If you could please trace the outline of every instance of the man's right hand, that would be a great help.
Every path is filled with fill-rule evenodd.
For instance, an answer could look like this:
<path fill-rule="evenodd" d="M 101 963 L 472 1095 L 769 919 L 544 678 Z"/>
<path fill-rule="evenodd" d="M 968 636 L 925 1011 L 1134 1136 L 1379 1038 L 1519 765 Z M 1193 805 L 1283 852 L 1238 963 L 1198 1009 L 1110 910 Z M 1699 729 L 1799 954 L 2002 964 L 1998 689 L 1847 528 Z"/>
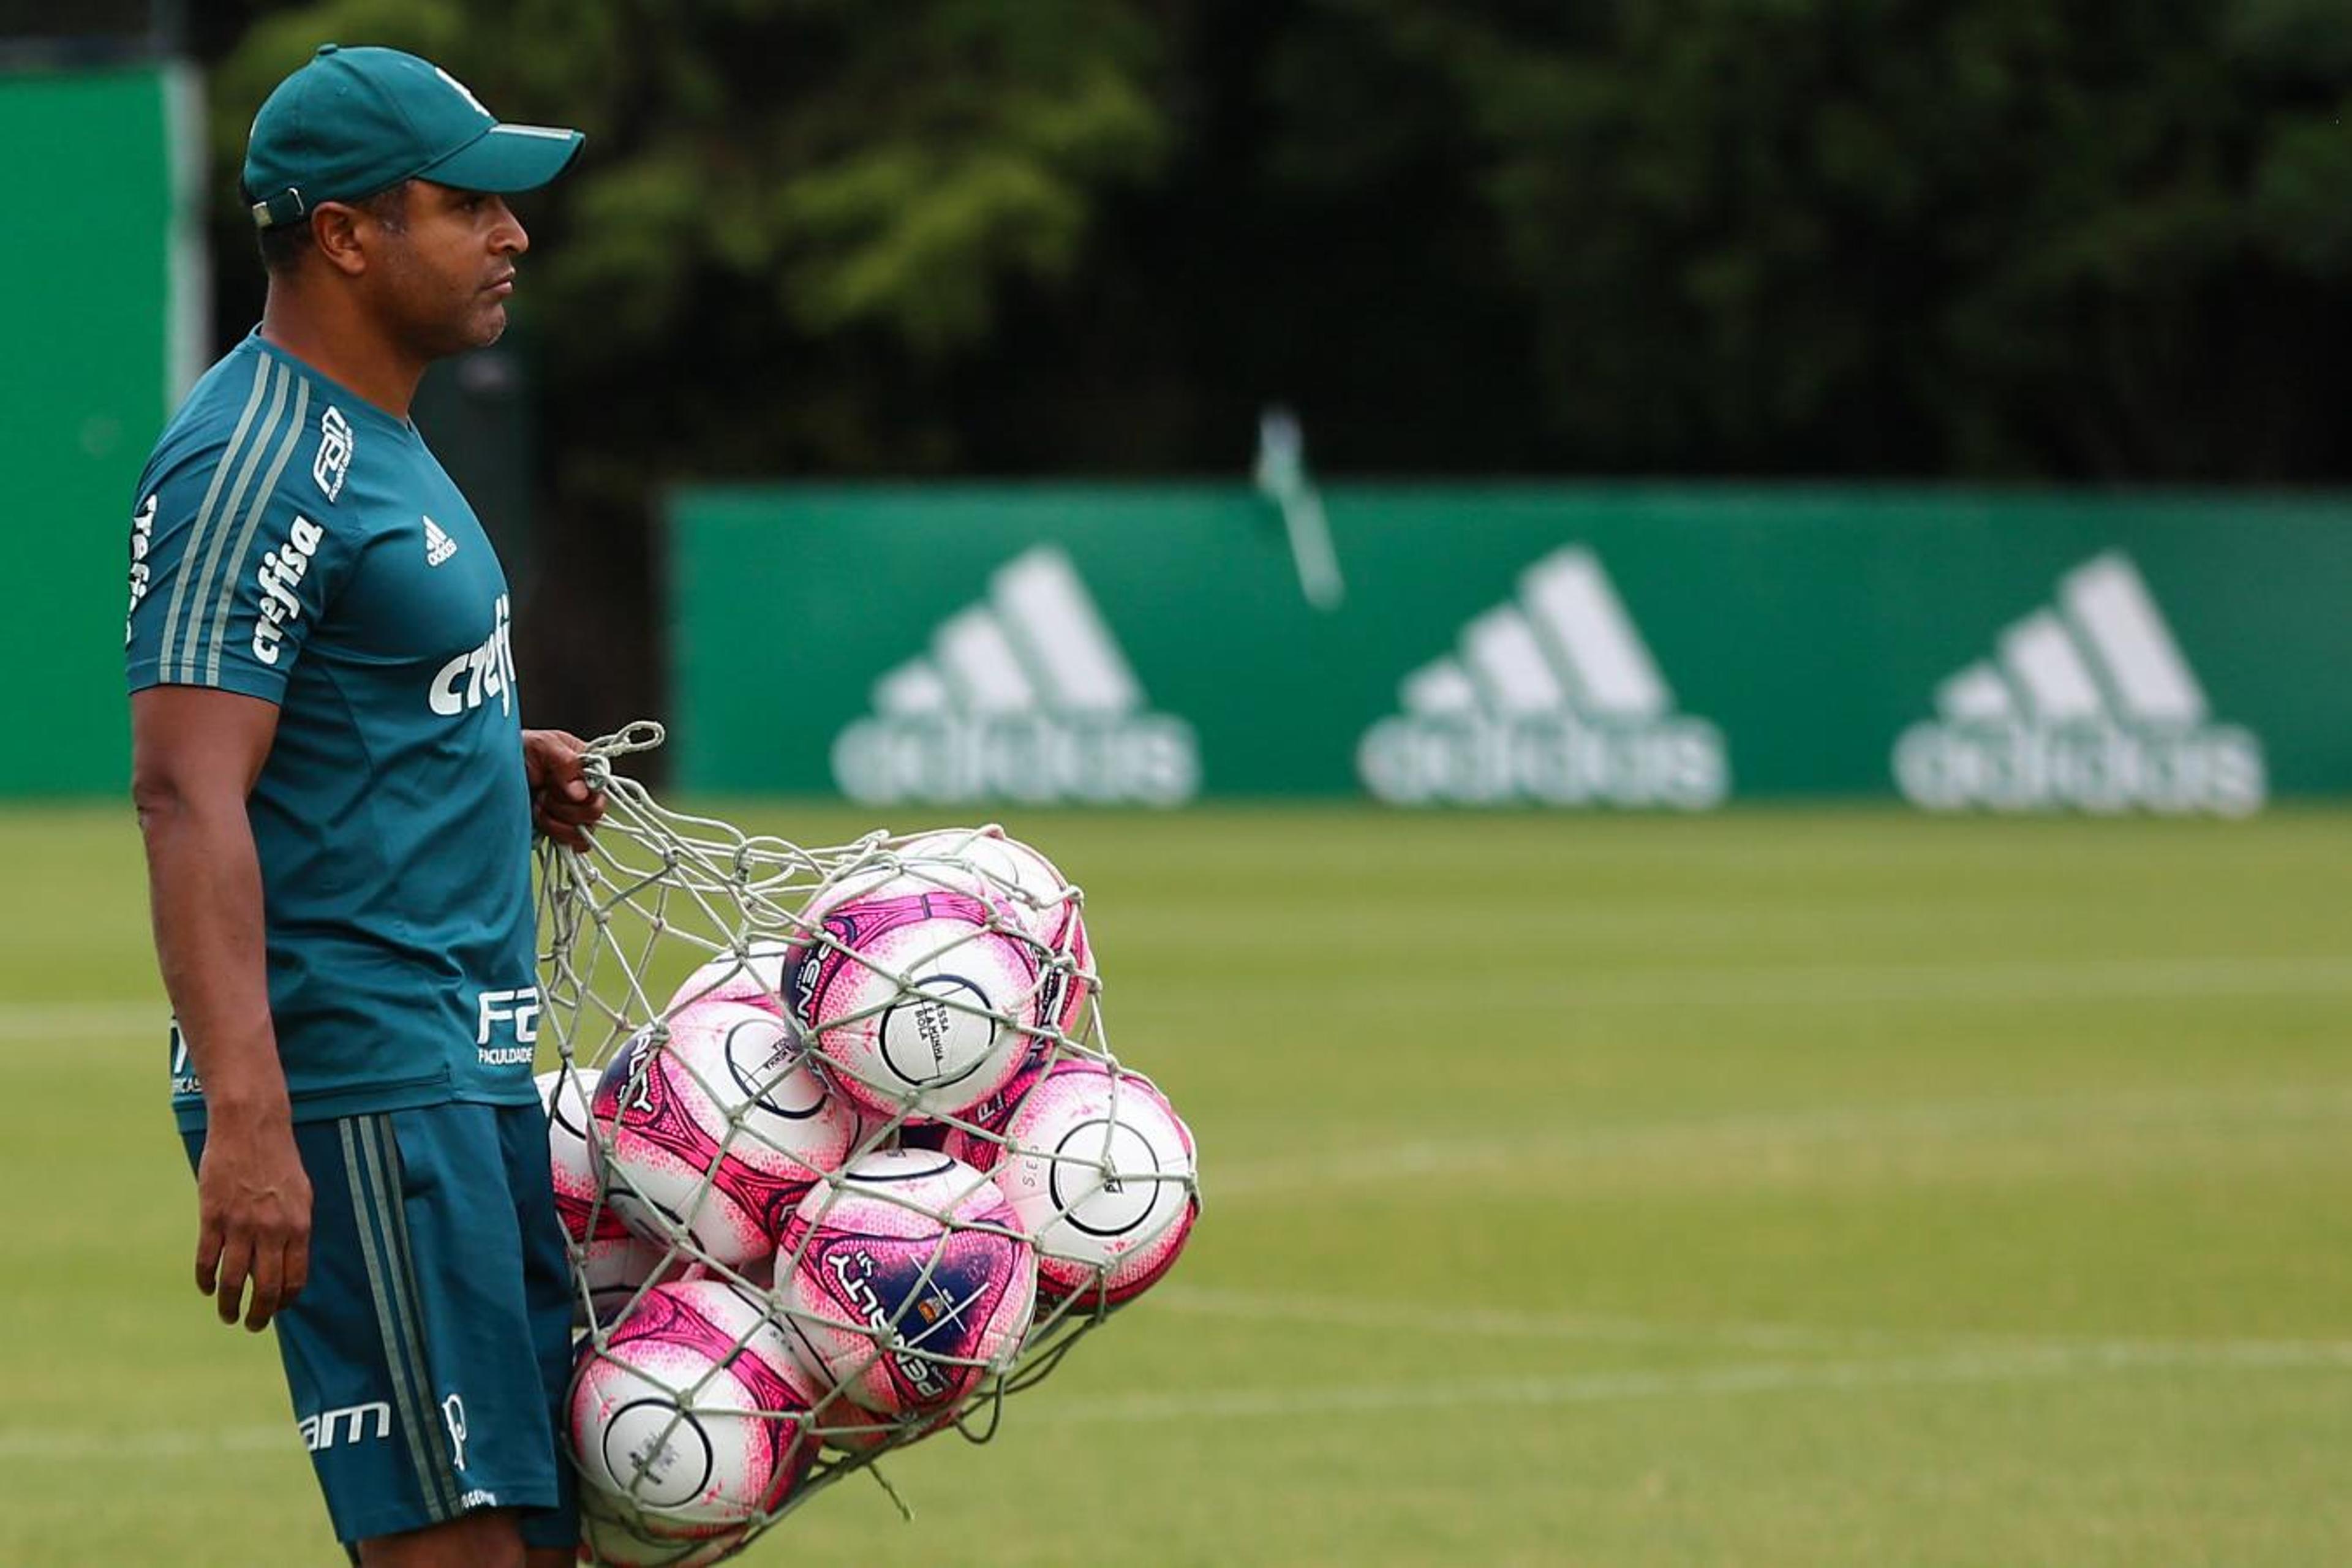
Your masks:
<path fill-rule="evenodd" d="M 307 1279 L 312 1203 L 311 1186 L 300 1162 L 290 1123 L 281 1113 L 246 1126 L 214 1116 L 197 1170 L 201 1226 L 194 1269 L 198 1289 L 215 1298 L 222 1322 L 236 1324 L 242 1310 L 246 1329 L 257 1332 L 299 1293 Z M 248 1283 L 252 1286 L 249 1305 L 244 1300 Z"/>

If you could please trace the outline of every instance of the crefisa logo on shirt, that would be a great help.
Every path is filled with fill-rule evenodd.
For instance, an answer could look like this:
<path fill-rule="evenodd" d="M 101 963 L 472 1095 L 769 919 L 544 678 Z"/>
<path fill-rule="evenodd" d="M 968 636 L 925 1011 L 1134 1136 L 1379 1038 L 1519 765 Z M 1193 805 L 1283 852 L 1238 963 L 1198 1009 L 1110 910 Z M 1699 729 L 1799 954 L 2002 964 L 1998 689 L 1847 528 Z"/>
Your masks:
<path fill-rule="evenodd" d="M 159 496 L 151 493 L 142 501 L 134 516 L 130 542 L 129 601 L 126 616 L 125 647 L 129 647 L 132 639 L 131 620 L 147 594 L 151 581 L 151 567 L 147 559 L 150 552 Z"/>
<path fill-rule="evenodd" d="M 495 602 L 495 628 L 479 647 L 453 658 L 438 670 L 430 686 L 428 699 L 432 712 L 444 717 L 454 717 L 481 707 L 488 700 L 498 699 L 502 714 L 512 712 L 515 673 L 510 637 L 509 596 L 501 593 Z"/>
<path fill-rule="evenodd" d="M 294 590 L 300 584 L 323 538 L 322 527 L 298 514 L 291 524 L 288 537 L 278 548 L 266 552 L 255 576 L 263 595 L 252 640 L 252 653 L 265 664 L 274 666 L 278 660 L 284 625 L 299 616 L 301 605 Z"/>
<path fill-rule="evenodd" d="M 322 413 L 320 424 L 320 441 L 312 466 L 312 477 L 324 499 L 331 504 L 338 499 L 347 476 L 355 444 L 352 428 L 336 406 L 329 405 Z"/>

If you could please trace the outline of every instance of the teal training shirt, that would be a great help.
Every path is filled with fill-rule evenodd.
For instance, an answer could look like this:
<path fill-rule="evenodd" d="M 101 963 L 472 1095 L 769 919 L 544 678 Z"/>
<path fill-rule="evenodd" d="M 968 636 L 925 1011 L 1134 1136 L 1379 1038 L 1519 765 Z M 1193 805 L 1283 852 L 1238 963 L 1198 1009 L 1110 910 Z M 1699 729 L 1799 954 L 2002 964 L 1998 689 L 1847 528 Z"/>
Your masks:
<path fill-rule="evenodd" d="M 247 805 L 263 885 L 269 996 L 279 1052 L 298 1121 L 456 1100 L 535 1104 L 530 1059 L 538 1016 L 530 861 L 530 825 L 503 571 L 473 511 L 414 429 L 254 334 L 205 373 L 160 439 L 139 484 L 132 527 L 126 667 L 131 691 L 167 683 L 215 688 L 266 700 L 280 709 L 274 742 Z M 202 1090 L 174 1026 L 171 1071 L 173 1109 L 184 1130 L 204 1126 Z"/>

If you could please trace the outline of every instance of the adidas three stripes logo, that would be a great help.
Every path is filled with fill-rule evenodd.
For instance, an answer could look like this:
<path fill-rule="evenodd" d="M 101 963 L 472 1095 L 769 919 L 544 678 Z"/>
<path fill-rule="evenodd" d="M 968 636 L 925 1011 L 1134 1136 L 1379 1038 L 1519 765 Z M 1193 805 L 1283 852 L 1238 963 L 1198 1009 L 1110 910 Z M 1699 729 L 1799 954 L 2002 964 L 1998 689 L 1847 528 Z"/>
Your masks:
<path fill-rule="evenodd" d="M 1713 723 L 1675 714 L 1673 694 L 1596 554 L 1582 546 L 1567 546 L 1537 560 L 1521 574 L 1514 598 L 1475 616 L 1463 629 L 1455 650 L 1408 674 L 1400 685 L 1401 713 L 1373 725 L 1358 746 L 1359 775 L 1374 796 L 1394 805 L 1494 805 L 1514 803 L 1702 809 L 1719 805 L 1729 790 L 1729 768 L 1722 735 Z"/>
<path fill-rule="evenodd" d="M 305 426 L 310 403 L 309 384 L 289 368 L 265 356 L 258 359 L 254 381 L 239 418 L 203 496 L 167 603 L 160 646 L 160 666 L 165 679 L 181 684 L 219 685 L 222 648 L 237 588 L 248 572 L 256 534 L 282 473 Z"/>
<path fill-rule="evenodd" d="M 1183 720 L 1149 710 L 1143 689 L 1067 555 L 1057 548 L 1040 544 L 992 573 L 985 599 L 952 614 L 933 631 L 927 653 L 893 667 L 874 684 L 872 716 L 853 722 L 837 736 L 831 752 L 835 777 L 845 795 L 864 803 L 1067 800 L 1170 805 L 1192 797 L 1201 772 L 1193 731 Z"/>
<path fill-rule="evenodd" d="M 2053 605 L 2034 611 L 1997 634 L 1993 657 L 1972 663 L 1941 683 L 1935 694 L 1936 718 L 1906 730 L 1894 749 L 1894 776 L 1907 799 L 1927 809 L 2039 810 L 2063 806 L 2105 813 L 2137 809 L 2242 815 L 2261 808 L 2266 795 L 2266 763 L 2258 739 L 2241 727 L 2210 722 L 2208 699 L 2142 577 L 2126 554 L 2108 551 L 2064 574 Z"/>

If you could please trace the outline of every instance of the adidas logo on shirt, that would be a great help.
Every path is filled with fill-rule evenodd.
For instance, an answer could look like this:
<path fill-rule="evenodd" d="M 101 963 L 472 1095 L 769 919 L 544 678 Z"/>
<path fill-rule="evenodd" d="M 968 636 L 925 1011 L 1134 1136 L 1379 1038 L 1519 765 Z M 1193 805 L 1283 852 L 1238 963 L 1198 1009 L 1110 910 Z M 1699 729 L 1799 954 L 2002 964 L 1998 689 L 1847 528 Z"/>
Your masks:
<path fill-rule="evenodd" d="M 1067 555 L 1043 544 L 1024 552 L 992 574 L 986 598 L 950 616 L 932 633 L 928 652 L 885 673 L 872 688 L 873 714 L 845 728 L 831 749 L 835 780 L 845 795 L 863 803 L 957 803 L 994 798 L 1025 801 L 1177 805 L 1196 794 L 1200 772 L 1194 734 L 1184 720 L 1147 710 L 1143 690 Z"/>
<path fill-rule="evenodd" d="M 423 516 L 423 522 L 426 549 L 426 563 L 429 567 L 439 567 L 457 552 L 457 543 L 428 516 Z"/>
<path fill-rule="evenodd" d="M 2092 812 L 2153 811 L 2242 816 L 2260 809 L 2266 796 L 2266 765 L 2259 739 L 2241 727 L 2209 723 L 2206 696 L 2134 563 L 2121 552 L 2106 552 L 2063 575 L 2054 602 L 2000 631 L 1993 658 L 1972 664 L 1945 680 L 1936 691 L 1937 718 L 1906 730 L 1894 750 L 1897 786 L 1914 804 L 1930 810 L 2077 808 Z"/>
<path fill-rule="evenodd" d="M 1673 696 L 1596 555 L 1582 546 L 1567 546 L 1537 561 L 1521 574 L 1516 597 L 1476 616 L 1462 631 L 1456 650 L 1407 675 L 1400 685 L 1401 713 L 1380 721 L 1363 736 L 1357 753 L 1360 774 L 1374 797 L 1400 805 L 1534 804 L 1704 809 L 1718 805 L 1728 792 L 1729 775 L 1723 738 L 1713 723 L 1675 714 Z"/>

